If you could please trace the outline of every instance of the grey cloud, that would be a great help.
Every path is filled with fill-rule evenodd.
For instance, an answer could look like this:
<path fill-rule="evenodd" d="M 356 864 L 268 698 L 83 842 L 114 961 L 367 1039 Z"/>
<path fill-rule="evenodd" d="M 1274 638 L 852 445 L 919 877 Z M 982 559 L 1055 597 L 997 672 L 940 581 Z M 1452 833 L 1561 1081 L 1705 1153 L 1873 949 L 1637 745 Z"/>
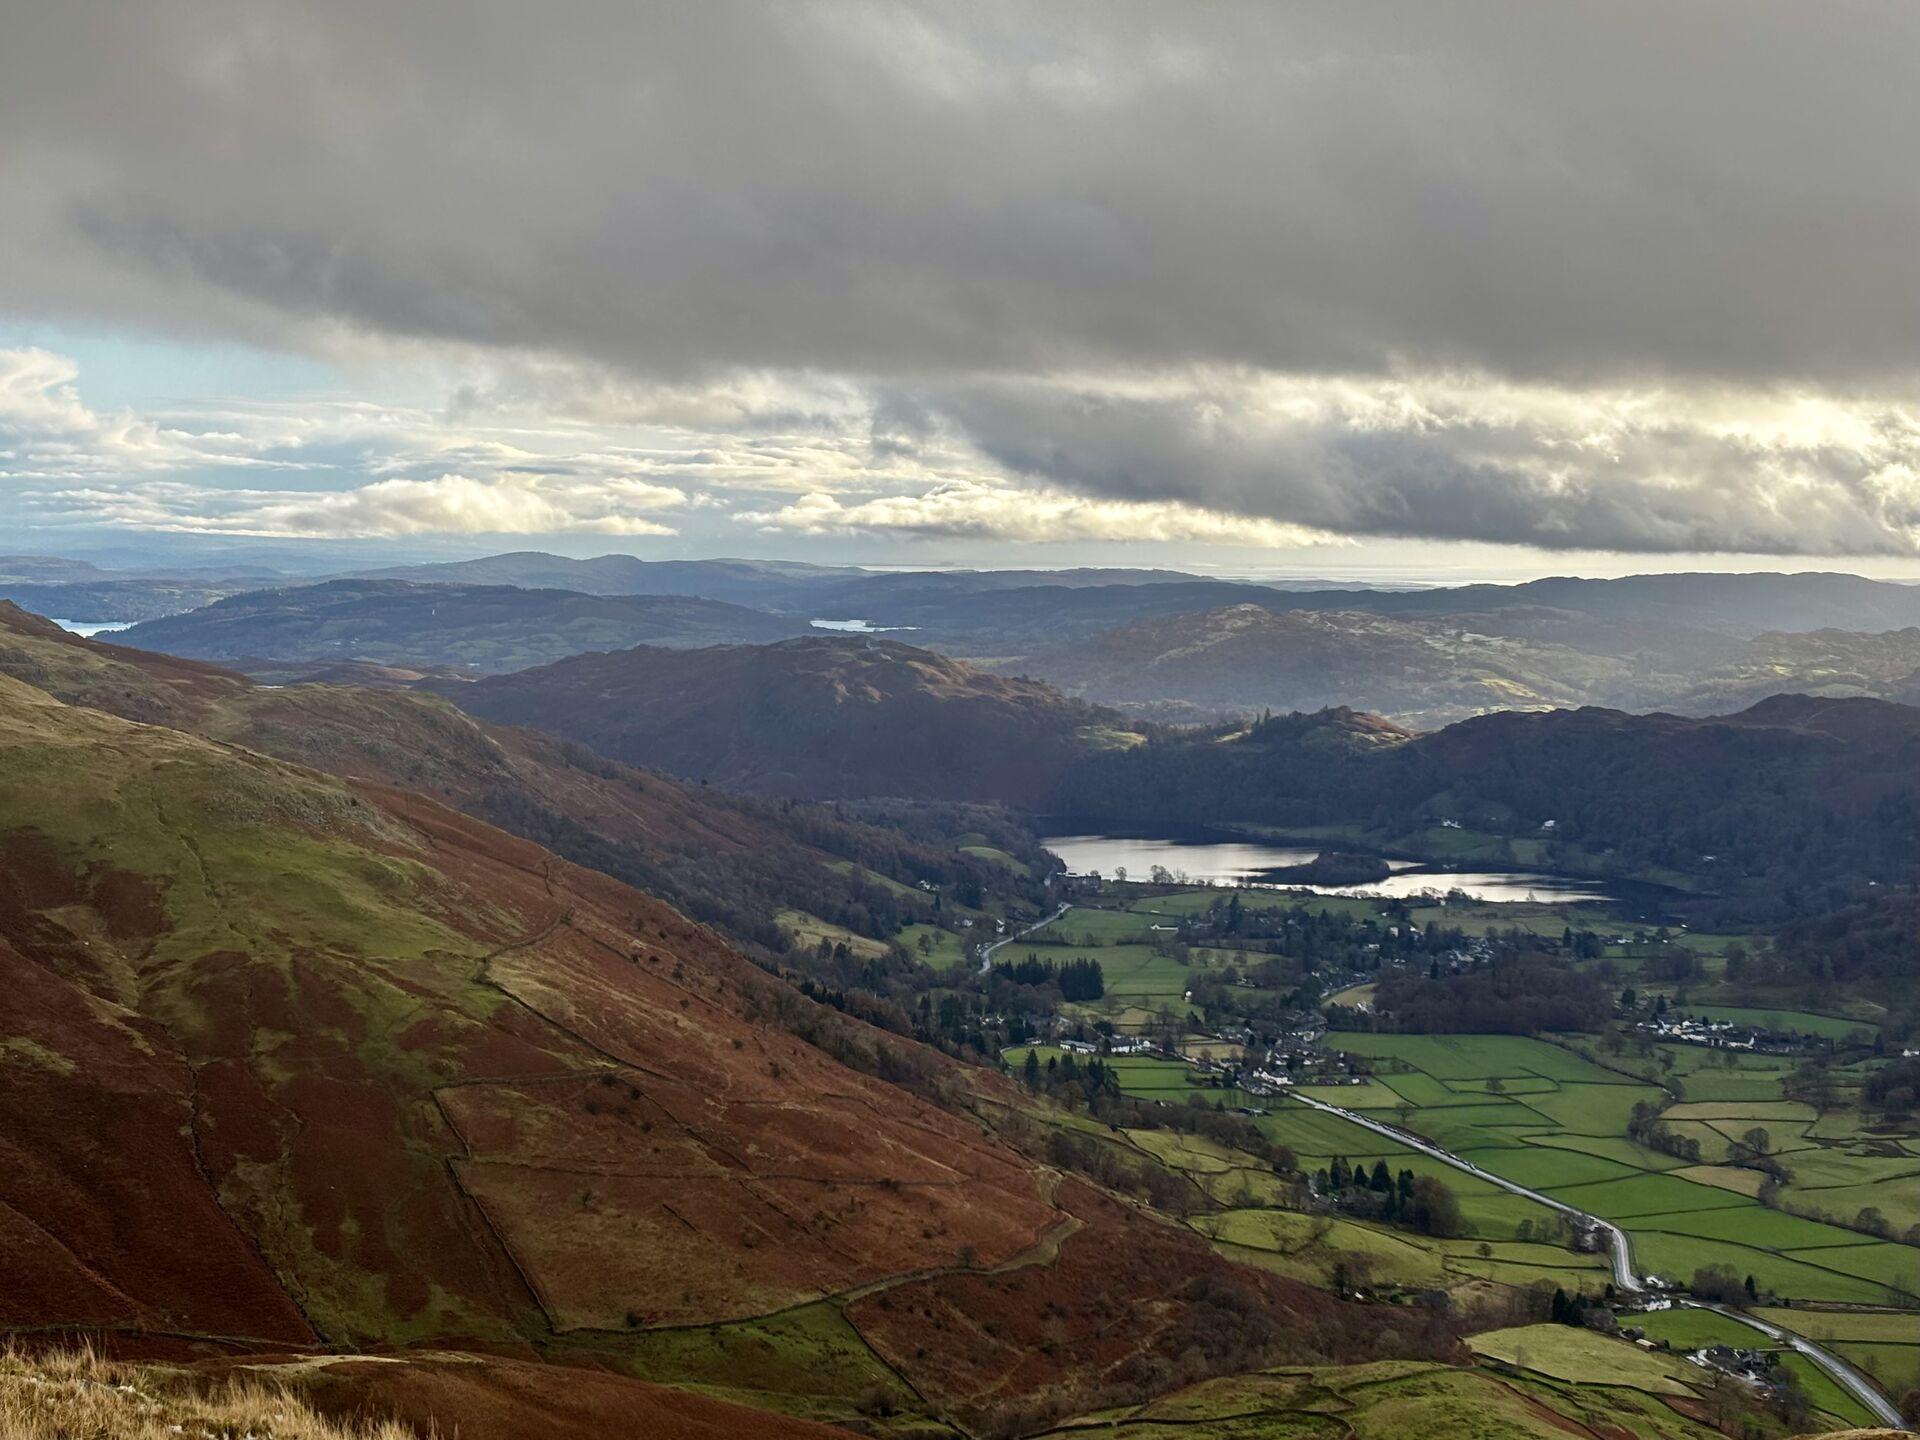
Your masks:
<path fill-rule="evenodd" d="M 0 47 L 0 126 L 8 145 L 0 304 L 24 313 L 88 313 L 302 344 L 364 332 L 555 352 L 658 376 L 759 368 L 899 378 L 1234 363 L 1303 374 L 1453 367 L 1582 383 L 1648 375 L 1879 386 L 1911 376 L 1920 316 L 1920 187 L 1911 184 L 1920 9 L 1882 4 L 1679 6 L 1647 0 L 1370 4 L 743 4 L 328 3 L 257 0 L 128 7 L 70 0 L 14 9 Z"/>
<path fill-rule="evenodd" d="M 1186 503 L 1347 535 L 1495 541 L 1555 549 L 1774 554 L 1920 554 L 1920 419 L 1897 409 L 1826 402 L 1796 428 L 1777 419 L 1791 404 L 1771 393 L 1710 397 L 1684 394 L 1584 395 L 1461 384 L 1367 386 L 1239 376 L 1141 393 L 1030 383 L 985 383 L 949 392 L 935 402 L 957 431 L 1005 469 L 1083 494 L 1117 500 Z"/>

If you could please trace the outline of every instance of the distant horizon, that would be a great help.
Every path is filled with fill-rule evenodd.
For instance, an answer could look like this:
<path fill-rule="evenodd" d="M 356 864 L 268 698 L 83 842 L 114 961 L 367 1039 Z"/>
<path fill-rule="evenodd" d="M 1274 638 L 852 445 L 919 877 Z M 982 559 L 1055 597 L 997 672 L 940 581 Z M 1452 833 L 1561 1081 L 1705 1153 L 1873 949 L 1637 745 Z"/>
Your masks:
<path fill-rule="evenodd" d="M 1271 586 L 1442 588 L 1474 584 L 1521 584 L 1553 578 L 1608 579 L 1687 574 L 1840 574 L 1904 585 L 1920 584 L 1920 564 L 1879 557 L 1670 556 L 1608 555 L 1556 566 L 1548 556 L 1523 564 L 1420 565 L 1411 561 L 1264 567 L 1207 560 L 1025 557 L 919 559 L 710 551 L 663 554 L 578 543 L 583 538 L 546 535 L 493 537 L 499 544 L 338 541 L 291 543 L 281 538 L 182 536 L 163 533 L 101 536 L 92 543 L 60 544 L 40 535 L 0 541 L 0 556 L 83 560 L 107 571 L 262 569 L 290 578 L 419 565 L 458 563 L 515 554 L 545 554 L 578 562 L 618 556 L 648 563 L 742 562 L 854 569 L 875 573 L 933 573 L 1102 570 L 1185 573 L 1198 578 Z"/>

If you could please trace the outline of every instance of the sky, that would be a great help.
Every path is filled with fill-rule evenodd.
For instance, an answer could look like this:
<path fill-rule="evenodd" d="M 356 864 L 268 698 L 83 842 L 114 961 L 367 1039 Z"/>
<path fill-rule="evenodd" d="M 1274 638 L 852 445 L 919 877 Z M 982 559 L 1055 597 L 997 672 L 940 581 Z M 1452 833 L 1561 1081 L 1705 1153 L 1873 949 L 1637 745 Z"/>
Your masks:
<path fill-rule="evenodd" d="M 569 3 L 187 0 L 137 7 L 67 0 L 0 19 L 0 550 L 139 556 L 439 556 L 524 548 L 666 557 L 740 555 L 912 566 L 1159 565 L 1228 574 L 1446 580 L 1684 569 L 1834 569 L 1920 580 L 1920 185 L 1914 184 L 1920 8 L 1881 3 L 1208 3 Z"/>

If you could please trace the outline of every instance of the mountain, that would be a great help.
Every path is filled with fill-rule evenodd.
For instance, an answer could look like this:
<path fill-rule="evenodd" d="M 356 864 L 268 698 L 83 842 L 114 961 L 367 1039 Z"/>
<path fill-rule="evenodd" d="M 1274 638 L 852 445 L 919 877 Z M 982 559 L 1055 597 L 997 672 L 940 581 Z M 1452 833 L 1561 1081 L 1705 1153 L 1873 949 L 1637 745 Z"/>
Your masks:
<path fill-rule="evenodd" d="M 529 550 L 467 560 L 389 567 L 363 572 L 357 578 L 443 585 L 512 586 L 533 589 L 557 589 L 602 596 L 671 595 L 717 600 L 764 608 L 780 608 L 796 593 L 809 585 L 866 574 L 855 567 L 826 566 L 797 562 L 722 559 L 682 561 L 649 561 L 617 553 L 582 560 Z"/>
<path fill-rule="evenodd" d="M 440 584 L 481 584 L 564 589 L 599 595 L 685 595 L 727 601 L 813 618 L 856 619 L 875 609 L 892 610 L 902 605 L 938 603 L 955 597 L 1042 585 L 1061 588 L 1191 581 L 1194 577 L 1172 571 L 1096 568 L 1058 570 L 934 571 L 890 572 L 796 562 L 731 559 L 648 561 L 625 555 L 608 555 L 582 560 L 539 552 L 517 552 L 463 561 L 393 567 L 365 572 L 363 577 Z"/>
<path fill-rule="evenodd" d="M 93 580 L 109 578 L 111 573 L 88 561 L 55 556 L 33 555 L 0 555 L 0 583 L 82 583 Z"/>
<path fill-rule="evenodd" d="M 1768 631 L 1802 632 L 1829 628 L 1872 632 L 1920 624 L 1920 586 L 1872 580 L 1848 574 L 1826 572 L 1723 574 L 1682 572 L 1603 580 L 1555 577 L 1510 586 L 1470 585 L 1450 589 L 1395 593 L 1381 611 L 1403 615 L 1461 613 L 1528 605 L 1568 611 L 1596 618 L 1666 623 L 1751 636 Z"/>
<path fill-rule="evenodd" d="M 1733 715 L 1701 719 L 1598 709 L 1488 714 L 1422 736 L 1342 711 L 1280 717 L 1236 729 L 1194 732 L 1080 760 L 1050 798 L 1055 811 L 1115 825 L 1247 822 L 1275 831 L 1313 832 L 1407 851 L 1539 865 L 1571 872 L 1668 880 L 1797 909 L 1812 901 L 1816 887 L 1906 880 L 1920 852 L 1920 709 L 1873 699 L 1781 695 Z"/>
<path fill-rule="evenodd" d="M 254 587 L 260 582 L 237 581 L 225 582 L 200 579 L 104 579 L 73 582 L 0 581 L 0 598 L 32 611 L 86 624 L 134 623 L 192 610 Z"/>
<path fill-rule="evenodd" d="M 779 795 L 846 798 L 877 795 L 1021 803 L 1046 790 L 1073 759 L 1090 748 L 1138 740 L 1111 711 L 1069 698 L 1038 682 L 1005 677 L 901 643 L 868 637 L 832 636 L 688 652 L 646 648 L 579 656 L 515 674 L 433 687 L 470 712 L 501 723 L 533 725 L 574 739 L 611 758 L 733 787 Z"/>
<path fill-rule="evenodd" d="M 84 560 L 52 556 L 0 556 L 0 601 L 11 601 L 33 611 L 84 623 L 124 623 L 156 618 L 205 605 L 219 599 L 270 582 L 273 572 L 243 565 L 205 569 L 112 570 Z"/>
<path fill-rule="evenodd" d="M 1697 715 L 1727 712 L 1784 691 L 1834 697 L 1861 696 L 1882 698 L 1910 704 L 1920 700 L 1920 627 L 1865 634 L 1829 628 L 1801 633 L 1769 632 L 1724 649 L 1714 661 L 1679 679 L 1663 707 Z"/>
<path fill-rule="evenodd" d="M 1526 606 L 1495 612 L 1410 620 L 1353 611 L 1273 610 L 1246 603 L 1213 611 L 1147 620 L 1037 651 L 1002 668 L 1046 680 L 1071 694 L 1163 720 L 1344 705 L 1379 713 L 1402 723 L 1430 729 L 1491 710 L 1604 707 L 1710 716 L 1783 691 L 1901 698 L 1920 684 L 1920 627 L 1870 634 L 1831 630 L 1742 637 L 1652 622 L 1598 620 Z"/>
<path fill-rule="evenodd" d="M 797 910 L 871 938 L 891 937 L 926 902 L 918 884 L 1010 883 L 983 861 L 838 815 L 688 785 L 613 762 L 545 733 L 490 724 L 459 711 L 438 696 L 364 684 L 266 685 L 207 664 L 78 637 L 0 601 L 0 670 L 72 704 L 90 706 L 128 719 L 186 730 L 354 779 L 412 789 L 673 901 L 696 917 L 777 952 L 787 944 L 777 918 Z"/>
<path fill-rule="evenodd" d="M 0 984 L 9 1001 L 0 1059 L 0 1328 L 104 1334 L 184 1352 L 398 1350 L 391 1385 L 432 1395 L 431 1350 L 491 1353 L 465 1375 L 539 1411 L 593 1394 L 638 1403 L 612 1379 L 515 1378 L 513 1362 L 557 1361 L 850 1419 L 866 1402 L 979 1431 L 1040 1407 L 1095 1409 L 1234 1367 L 1454 1352 L 1450 1331 L 1427 1316 L 1351 1305 L 1279 1275 L 1234 1265 L 1193 1233 L 1031 1159 L 993 1133 L 1043 1134 L 1047 1118 L 1008 1084 L 810 1002 L 659 901 L 405 790 L 333 778 L 238 746 L 61 702 L 43 690 L 0 675 Z"/>
<path fill-rule="evenodd" d="M 957 654 L 1005 660 L 1145 620 L 1251 605 L 1274 611 L 1363 613 L 1413 621 L 1444 619 L 1472 632 L 1564 644 L 1596 653 L 1633 653 L 1656 640 L 1664 651 L 1702 640 L 1712 646 L 1725 637 L 1749 638 L 1771 631 L 1795 633 L 1830 628 L 1872 633 L 1920 624 L 1920 588 L 1839 574 L 1767 575 L 1651 575 L 1612 580 L 1559 578 L 1509 585 L 1480 584 L 1417 590 L 1300 589 L 1170 576 L 1155 584 L 1113 582 L 1074 587 L 1042 574 L 1031 585 L 955 592 L 902 586 L 895 591 L 866 590 L 855 613 L 877 626 L 912 628 L 915 641 Z"/>
<path fill-rule="evenodd" d="M 1211 611 L 1143 621 L 1080 641 L 1036 651 L 1011 668 L 1055 684 L 1066 693 L 1174 719 L 1183 709 L 1207 714 L 1268 709 L 1309 711 L 1339 705 L 1378 712 L 1403 723 L 1431 727 L 1499 708 L 1543 708 L 1581 704 L 1598 689 L 1618 688 L 1632 673 L 1627 662 L 1550 644 L 1475 633 L 1444 621 L 1408 621 L 1349 611 L 1270 611 L 1257 605 L 1243 604 Z"/>
<path fill-rule="evenodd" d="M 676 596 L 602 596 L 501 586 L 424 585 L 407 582 L 346 580 L 238 595 L 196 611 L 134 626 L 119 636 L 128 645 L 229 664 L 275 661 L 331 662 L 350 659 L 393 665 L 460 666 L 488 673 L 523 668 L 589 650 L 623 648 L 642 643 L 671 647 L 767 641 L 802 633 L 806 626 L 725 602 Z"/>

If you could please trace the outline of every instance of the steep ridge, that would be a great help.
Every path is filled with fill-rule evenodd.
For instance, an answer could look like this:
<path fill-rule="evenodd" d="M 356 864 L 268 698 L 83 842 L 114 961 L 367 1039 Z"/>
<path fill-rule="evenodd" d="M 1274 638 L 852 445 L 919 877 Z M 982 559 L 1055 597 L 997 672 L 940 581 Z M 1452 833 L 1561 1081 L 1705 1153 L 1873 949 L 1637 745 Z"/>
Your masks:
<path fill-rule="evenodd" d="M 1062 696 L 1048 685 L 1000 676 L 902 643 L 865 637 L 840 636 L 684 652 L 646 648 L 587 656 L 467 685 L 434 685 L 463 708 L 497 722 L 542 726 L 591 746 L 611 758 L 769 794 L 817 797 L 894 796 L 1021 803 L 1044 791 L 1068 763 L 1090 748 L 1135 740 L 1112 711 Z"/>
<path fill-rule="evenodd" d="M 239 666 L 261 661 L 334 662 L 356 660 L 398 665 L 459 666 L 487 673 L 518 669 L 586 651 L 626 648 L 638 644 L 686 646 L 769 641 L 806 632 L 802 623 L 720 601 L 680 596 L 590 596 L 562 590 L 534 590 L 503 586 L 418 585 L 398 581 L 342 581 L 240 594 L 193 611 L 135 625 L 119 637 L 126 645 Z"/>
<path fill-rule="evenodd" d="M 1000 1082 L 814 1006 L 660 902 L 403 790 L 331 779 L 247 750 L 73 706 L 6 676 L 0 686 L 0 992 L 10 996 L 0 1072 L 9 1101 L 0 1116 L 0 1327 L 125 1332 L 227 1347 L 469 1345 L 533 1357 L 579 1355 L 667 1380 L 678 1371 L 648 1339 L 658 1328 L 723 1324 L 833 1297 L 907 1392 L 977 1415 L 1048 1392 L 1094 1399 L 1183 1353 L 1229 1292 L 1240 1316 L 1258 1316 L 1262 1357 L 1432 1352 L 1448 1338 L 1217 1258 L 1193 1235 L 1050 1173 L 922 1093 L 1008 1107 Z M 1108 1336 L 1095 1356 L 1058 1346 L 986 1385 L 935 1344 L 944 1325 L 992 1334 L 1006 1300 L 988 1274 L 1060 1267 L 1050 1304 L 1065 1334 Z M 940 1326 L 899 1307 L 916 1286 L 939 1294 Z"/>

